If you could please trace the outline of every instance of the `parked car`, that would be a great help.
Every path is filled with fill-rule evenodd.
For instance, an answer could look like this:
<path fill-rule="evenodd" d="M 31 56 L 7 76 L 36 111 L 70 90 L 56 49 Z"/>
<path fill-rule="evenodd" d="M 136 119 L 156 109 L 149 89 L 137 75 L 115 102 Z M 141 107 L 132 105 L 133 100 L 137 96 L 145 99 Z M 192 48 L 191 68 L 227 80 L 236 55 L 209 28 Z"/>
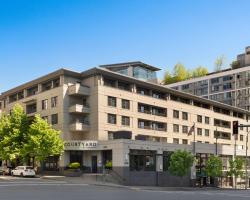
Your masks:
<path fill-rule="evenodd" d="M 34 177 L 36 175 L 34 170 L 33 167 L 29 166 L 17 166 L 16 168 L 11 171 L 11 175 L 14 176 L 29 177 Z"/>
<path fill-rule="evenodd" d="M 0 174 L 3 175 L 9 175 L 11 170 L 9 170 L 11 169 L 6 166 L 0 166 Z"/>

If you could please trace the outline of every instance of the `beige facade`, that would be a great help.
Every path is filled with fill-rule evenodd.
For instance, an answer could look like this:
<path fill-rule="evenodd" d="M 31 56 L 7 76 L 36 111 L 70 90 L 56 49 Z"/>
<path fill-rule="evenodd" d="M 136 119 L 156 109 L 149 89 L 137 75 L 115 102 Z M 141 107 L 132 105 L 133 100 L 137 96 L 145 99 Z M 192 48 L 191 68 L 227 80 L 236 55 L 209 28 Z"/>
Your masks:
<path fill-rule="evenodd" d="M 238 120 L 240 124 L 246 124 L 246 116 L 250 114 L 245 110 L 170 89 L 155 83 L 118 73 L 106 68 L 97 67 L 81 73 L 74 72 L 62 69 L 3 93 L 0 98 L 2 112 L 9 113 L 16 103 L 22 104 L 29 116 L 39 114 L 47 119 L 55 129 L 61 130 L 63 140 L 74 146 L 65 146 L 65 151 L 60 160 L 60 167 L 66 166 L 76 157 L 82 157 L 81 164 L 91 167 L 95 161 L 98 167 L 103 167 L 103 151 L 112 150 L 112 161 L 114 167 L 129 167 L 129 152 L 132 147 L 142 150 L 149 150 L 161 152 L 172 148 L 179 148 L 193 151 L 194 133 L 187 134 L 195 123 L 195 141 L 197 145 L 197 153 L 215 153 L 216 136 L 218 145 L 217 153 L 223 155 L 233 155 L 235 140 L 232 134 L 232 121 Z M 243 156 L 246 148 L 246 128 L 239 131 L 236 143 L 236 149 L 238 154 Z M 116 132 L 126 131 L 131 134 L 131 140 L 121 140 L 114 140 L 123 138 L 116 138 Z M 76 142 L 87 142 L 92 141 L 97 142 L 97 146 L 76 148 Z M 33 86 L 37 86 L 37 91 L 29 93 Z M 162 167 L 158 162 L 158 170 L 163 171 Z M 18 94 L 23 91 L 23 97 Z M 83 151 L 83 154 L 79 153 L 76 151 Z M 13 97 L 16 93 L 17 98 Z M 96 157 L 94 161 L 92 156 Z M 56 101 L 52 98 L 56 97 Z"/>

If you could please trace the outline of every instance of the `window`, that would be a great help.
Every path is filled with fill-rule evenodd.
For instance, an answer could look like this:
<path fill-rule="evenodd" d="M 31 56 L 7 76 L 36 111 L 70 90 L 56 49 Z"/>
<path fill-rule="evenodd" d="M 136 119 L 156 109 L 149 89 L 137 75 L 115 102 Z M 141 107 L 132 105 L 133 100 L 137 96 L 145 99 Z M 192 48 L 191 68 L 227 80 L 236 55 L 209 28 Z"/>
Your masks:
<path fill-rule="evenodd" d="M 114 114 L 108 114 L 108 123 L 112 124 L 116 124 L 116 115 Z"/>
<path fill-rule="evenodd" d="M 182 112 L 182 119 L 184 120 L 188 120 L 188 113 L 186 112 Z"/>
<path fill-rule="evenodd" d="M 42 91 L 46 91 L 51 89 L 52 87 L 52 82 L 50 81 L 48 81 L 42 84 Z"/>
<path fill-rule="evenodd" d="M 31 96 L 37 94 L 38 92 L 38 85 L 35 86 L 27 89 L 27 96 Z"/>
<path fill-rule="evenodd" d="M 211 83 L 214 84 L 215 83 L 219 83 L 219 78 L 213 78 L 212 80 L 211 78 Z"/>
<path fill-rule="evenodd" d="M 173 110 L 173 116 L 174 118 L 178 118 L 179 120 L 179 111 L 177 110 Z"/>
<path fill-rule="evenodd" d="M 52 80 L 53 89 L 54 88 L 61 86 L 60 85 L 60 78 L 59 78 Z"/>
<path fill-rule="evenodd" d="M 209 124 L 209 120 L 210 122 L 209 118 L 210 117 L 205 117 L 205 124 Z"/>
<path fill-rule="evenodd" d="M 114 97 L 108 96 L 108 106 L 116 107 L 116 97 Z"/>
<path fill-rule="evenodd" d="M 130 101 L 125 99 L 122 99 L 122 108 L 125 109 L 130 109 Z"/>
<path fill-rule="evenodd" d="M 130 163 L 130 171 L 155 171 L 156 169 L 156 152 L 154 151 L 136 150 L 130 150 L 130 157 L 129 155 Z"/>
<path fill-rule="evenodd" d="M 209 137 L 209 129 L 205 129 L 205 136 Z"/>
<path fill-rule="evenodd" d="M 188 126 L 182 126 L 182 133 L 188 133 Z"/>
<path fill-rule="evenodd" d="M 228 81 L 233 79 L 234 78 L 230 75 L 225 76 L 223 77 L 223 81 Z"/>
<path fill-rule="evenodd" d="M 48 116 L 44 116 L 40 118 L 42 118 L 42 119 L 48 122 Z"/>
<path fill-rule="evenodd" d="M 118 84 L 118 88 L 122 90 L 130 91 L 131 89 L 130 88 L 130 84 L 121 82 L 119 80 Z"/>
<path fill-rule="evenodd" d="M 243 141 L 243 135 L 240 135 L 240 141 Z"/>
<path fill-rule="evenodd" d="M 223 85 L 223 90 L 227 90 L 232 88 L 232 84 L 230 83 L 226 83 L 224 84 Z"/>
<path fill-rule="evenodd" d="M 44 99 L 46 100 L 42 100 L 42 110 L 47 110 L 48 108 L 48 99 Z"/>
<path fill-rule="evenodd" d="M 197 115 L 197 122 L 202 123 L 202 116 L 201 115 Z"/>
<path fill-rule="evenodd" d="M 202 133 L 202 129 L 201 128 L 197 128 L 197 135 L 200 135 L 201 137 Z"/>
<path fill-rule="evenodd" d="M 114 139 L 113 134 L 114 136 L 113 132 L 109 131 L 108 132 L 108 140 L 113 140 Z"/>
<path fill-rule="evenodd" d="M 114 80 L 104 78 L 104 85 L 107 86 L 112 87 L 116 87 L 116 81 Z"/>
<path fill-rule="evenodd" d="M 52 97 L 51 100 L 51 107 L 53 108 L 57 106 L 57 97 Z"/>
<path fill-rule="evenodd" d="M 58 114 L 52 114 L 51 117 L 51 123 L 52 125 L 57 124 L 58 124 Z"/>
<path fill-rule="evenodd" d="M 37 112 L 37 106 L 35 102 L 34 104 L 30 104 L 26 106 L 26 113 L 29 114 Z"/>
<path fill-rule="evenodd" d="M 188 144 L 188 140 L 186 139 L 182 139 L 182 144 Z"/>
<path fill-rule="evenodd" d="M 46 158 L 43 164 L 45 170 L 50 171 L 59 171 L 58 165 L 59 157 L 60 156 L 50 156 Z"/>
<path fill-rule="evenodd" d="M 179 133 L 179 125 L 175 124 L 173 124 L 173 132 L 178 133 Z"/>
<path fill-rule="evenodd" d="M 122 125 L 127 126 L 131 125 L 130 124 L 130 118 L 126 116 L 122 116 Z"/>
<path fill-rule="evenodd" d="M 179 139 L 177 138 L 173 138 L 173 144 L 179 144 Z"/>

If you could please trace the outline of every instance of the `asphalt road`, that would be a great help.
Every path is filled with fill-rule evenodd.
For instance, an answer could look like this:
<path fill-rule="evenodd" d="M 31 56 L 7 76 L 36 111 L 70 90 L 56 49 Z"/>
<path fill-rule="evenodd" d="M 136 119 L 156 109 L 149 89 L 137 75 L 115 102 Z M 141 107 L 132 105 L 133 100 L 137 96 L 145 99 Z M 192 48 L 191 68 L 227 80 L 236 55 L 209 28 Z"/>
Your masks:
<path fill-rule="evenodd" d="M 69 200 L 139 200 L 184 200 L 182 199 L 189 200 L 226 200 L 245 200 L 250 199 L 250 191 L 238 190 L 239 191 L 229 190 L 216 190 L 182 191 L 163 191 L 149 190 L 136 187 L 126 188 L 121 188 L 106 186 L 101 186 L 91 185 L 80 183 L 69 183 L 62 181 L 52 181 L 37 179 L 20 179 L 16 180 L 12 180 L 4 181 L 0 180 L 0 200 Z"/>

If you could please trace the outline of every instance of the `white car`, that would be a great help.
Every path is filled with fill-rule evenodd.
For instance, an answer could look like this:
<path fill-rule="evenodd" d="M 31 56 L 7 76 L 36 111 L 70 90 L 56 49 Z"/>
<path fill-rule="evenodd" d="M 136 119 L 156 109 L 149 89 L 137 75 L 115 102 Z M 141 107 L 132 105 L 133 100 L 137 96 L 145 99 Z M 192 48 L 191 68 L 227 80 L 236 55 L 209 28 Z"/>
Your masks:
<path fill-rule="evenodd" d="M 13 170 L 11 171 L 11 175 L 14 176 L 29 177 L 27 176 L 32 177 L 36 176 L 35 175 L 35 172 L 33 168 L 34 167 L 28 166 L 18 166 Z"/>

